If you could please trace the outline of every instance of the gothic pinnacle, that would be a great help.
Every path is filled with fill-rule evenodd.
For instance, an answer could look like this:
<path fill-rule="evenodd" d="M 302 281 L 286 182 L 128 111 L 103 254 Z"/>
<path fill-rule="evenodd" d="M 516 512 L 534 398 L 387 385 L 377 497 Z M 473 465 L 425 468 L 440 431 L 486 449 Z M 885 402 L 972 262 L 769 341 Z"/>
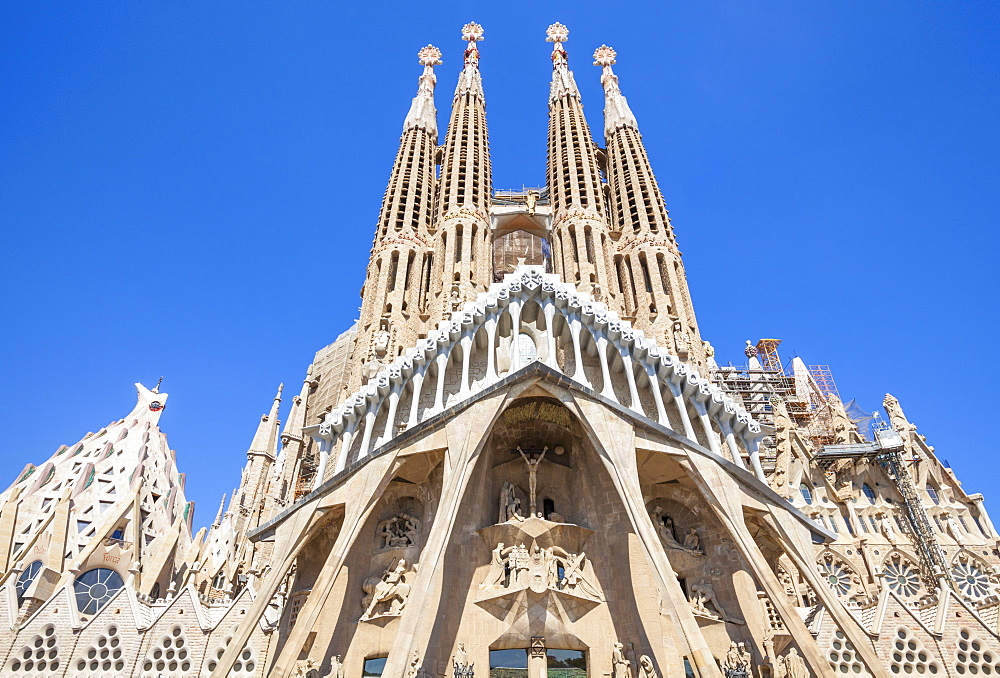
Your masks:
<path fill-rule="evenodd" d="M 562 43 L 568 41 L 569 31 L 565 25 L 557 22 L 549 26 L 546 32 L 546 41 L 554 43 L 551 58 L 553 66 L 553 73 L 550 92 L 550 102 L 567 95 L 579 98 L 579 92 L 572 73 L 568 68 L 568 55 Z"/>
<path fill-rule="evenodd" d="M 601 83 L 605 91 L 605 136 L 609 137 L 616 129 L 628 126 L 638 130 L 637 122 L 628 104 L 619 87 L 618 78 L 613 72 L 612 67 L 616 62 L 616 53 L 614 49 L 606 45 L 602 45 L 594 51 L 594 65 L 602 67 Z"/>
<path fill-rule="evenodd" d="M 478 23 L 470 22 L 463 26 L 461 33 L 463 40 L 468 42 L 464 55 L 464 66 L 456 90 L 456 97 L 466 93 L 471 93 L 482 97 L 483 93 L 480 74 L 478 69 L 479 65 L 479 51 L 476 43 L 483 40 L 484 28 Z"/>
<path fill-rule="evenodd" d="M 424 68 L 423 72 L 419 79 L 418 89 L 404 122 L 403 133 L 415 128 L 423 129 L 433 136 L 437 135 L 436 116 L 436 109 L 434 105 L 434 90 L 436 82 L 433 67 L 441 64 L 441 51 L 433 45 L 427 45 L 418 52 L 418 61 Z"/>

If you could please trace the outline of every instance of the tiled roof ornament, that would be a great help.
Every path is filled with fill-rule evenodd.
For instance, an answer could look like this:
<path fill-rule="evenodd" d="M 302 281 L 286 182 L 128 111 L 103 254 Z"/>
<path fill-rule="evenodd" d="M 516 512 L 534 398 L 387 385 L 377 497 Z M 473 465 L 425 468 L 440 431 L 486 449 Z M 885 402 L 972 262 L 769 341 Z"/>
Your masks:
<path fill-rule="evenodd" d="M 568 40 L 569 30 L 565 25 L 557 22 L 549 26 L 546 32 L 548 42 L 554 43 L 551 57 L 553 65 L 553 75 L 550 93 L 550 101 L 565 96 L 575 96 L 579 99 L 579 92 L 572 73 L 568 68 L 568 55 L 562 44 Z"/>
<path fill-rule="evenodd" d="M 478 69 L 479 65 L 479 51 L 476 43 L 484 39 L 484 28 L 478 23 L 470 22 L 463 26 L 461 33 L 462 39 L 468 42 L 464 55 L 464 67 L 459 79 L 456 95 L 460 95 L 469 92 L 483 97 L 480 73 Z"/>

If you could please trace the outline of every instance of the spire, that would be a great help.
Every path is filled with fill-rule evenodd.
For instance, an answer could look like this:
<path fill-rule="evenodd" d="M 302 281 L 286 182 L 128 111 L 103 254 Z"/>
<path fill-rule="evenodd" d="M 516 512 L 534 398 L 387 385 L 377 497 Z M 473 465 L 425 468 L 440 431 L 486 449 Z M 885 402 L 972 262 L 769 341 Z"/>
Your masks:
<path fill-rule="evenodd" d="M 547 36 L 546 41 L 554 43 L 551 58 L 553 66 L 553 73 L 550 91 L 550 103 L 560 97 L 567 96 L 573 96 L 579 98 L 580 94 L 573 75 L 568 66 L 568 55 L 562 44 L 568 40 L 569 30 L 565 25 L 557 22 L 549 26 L 546 32 Z"/>
<path fill-rule="evenodd" d="M 269 414 L 263 415 L 247 454 L 264 454 L 272 457 L 276 454 L 279 427 L 280 423 L 278 416 L 283 385 L 280 383 Z"/>
<path fill-rule="evenodd" d="M 616 241 L 615 274 L 624 314 L 662 346 L 673 346 L 673 351 L 684 359 L 702 366 L 708 365 L 708 350 L 700 337 L 681 260 L 665 204 L 650 164 L 635 117 L 621 91 L 618 78 L 611 68 L 616 62 L 616 51 L 604 44 L 594 52 L 594 64 L 602 68 L 602 83 L 605 93 L 605 110 L 606 167 L 610 226 Z"/>
<path fill-rule="evenodd" d="M 476 23 L 467 23 L 462 29 L 462 39 L 469 43 L 464 53 L 464 66 L 459 78 L 455 94 L 456 98 L 466 93 L 472 93 L 480 97 L 484 97 L 479 69 L 479 50 L 475 44 L 483 39 L 484 31 L 482 26 Z"/>
<path fill-rule="evenodd" d="M 227 495 L 225 492 L 222 496 L 217 514 L 213 522 L 212 527 L 217 529 L 221 524 L 222 520 L 224 511 L 224 507 Z"/>
<path fill-rule="evenodd" d="M 403 130 L 404 134 L 412 128 L 422 128 L 434 137 L 437 133 L 436 112 L 434 101 L 434 90 L 436 82 L 433 67 L 441 64 L 441 51 L 432 45 L 427 45 L 418 52 L 419 63 L 425 67 L 418 81 L 418 91 L 412 102 L 411 107 L 404 121 Z"/>
<path fill-rule="evenodd" d="M 614 74 L 612 67 L 616 62 L 616 51 L 610 47 L 603 45 L 594 52 L 594 64 L 602 67 L 602 76 L 601 80 L 605 93 L 605 106 L 604 110 L 605 122 L 605 136 L 609 136 L 618 128 L 628 126 L 638 130 L 638 124 L 625 98 L 622 94 L 619 86 L 618 77 Z"/>
<path fill-rule="evenodd" d="M 438 305 L 435 310 L 447 314 L 453 310 L 452 299 L 467 300 L 476 292 L 484 291 L 492 281 L 490 257 L 473 257 L 473 253 L 486 251 L 490 237 L 490 222 L 489 211 L 492 201 L 492 179 L 484 96 L 479 68 L 480 53 L 477 45 L 483 38 L 483 27 L 470 22 L 462 28 L 462 39 L 467 42 L 463 70 L 459 76 L 440 162 L 435 230 L 433 284 Z"/>
<path fill-rule="evenodd" d="M 562 23 L 555 23 L 547 29 L 547 40 L 554 43 L 552 56 L 553 68 L 549 102 L 549 119 L 547 180 L 553 207 L 552 237 L 554 270 L 567 282 L 579 285 L 581 290 L 588 292 L 597 300 L 608 303 L 615 310 L 613 289 L 609 283 L 609 254 L 610 243 L 597 145 L 593 142 L 575 81 L 568 67 L 567 54 L 563 44 L 568 39 L 569 31 Z"/>

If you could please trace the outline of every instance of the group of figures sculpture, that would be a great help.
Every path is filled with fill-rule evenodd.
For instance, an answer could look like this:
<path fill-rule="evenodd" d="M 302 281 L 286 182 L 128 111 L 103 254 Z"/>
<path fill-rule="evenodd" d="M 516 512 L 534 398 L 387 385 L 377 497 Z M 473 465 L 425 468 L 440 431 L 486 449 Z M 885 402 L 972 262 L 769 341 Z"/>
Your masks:
<path fill-rule="evenodd" d="M 501 542 L 493 549 L 490 569 L 482 587 L 518 590 L 529 588 L 537 593 L 550 589 L 562 591 L 584 597 L 600 599 L 601 595 L 587 579 L 584 570 L 586 559 L 586 553 L 570 553 L 558 546 L 542 548 L 535 544 L 529 549 L 523 543 L 509 546 Z"/>
<path fill-rule="evenodd" d="M 680 542 L 676 539 L 674 520 L 665 513 L 662 507 L 656 506 L 653 510 L 653 523 L 665 547 L 677 550 L 685 550 L 694 555 L 703 555 L 701 539 L 696 528 L 689 528 Z"/>
<path fill-rule="evenodd" d="M 616 642 L 613 647 L 612 654 L 612 671 L 611 678 L 658 678 L 651 658 L 647 655 L 643 655 L 637 659 L 633 644 L 629 643 Z"/>
<path fill-rule="evenodd" d="M 402 513 L 396 516 L 383 521 L 378 525 L 377 530 L 381 549 L 404 548 L 417 545 L 417 538 L 422 522 L 417 518 L 406 513 Z"/>
<path fill-rule="evenodd" d="M 752 675 L 752 657 L 744 642 L 732 642 L 724 659 L 721 663 L 721 667 L 725 678 L 750 678 Z"/>

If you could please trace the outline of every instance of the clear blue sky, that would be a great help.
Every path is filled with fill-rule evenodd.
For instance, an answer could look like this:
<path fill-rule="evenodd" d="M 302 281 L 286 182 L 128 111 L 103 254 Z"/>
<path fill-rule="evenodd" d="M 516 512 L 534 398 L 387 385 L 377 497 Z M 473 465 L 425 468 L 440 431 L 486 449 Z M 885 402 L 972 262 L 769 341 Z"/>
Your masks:
<path fill-rule="evenodd" d="M 996 357 L 998 274 L 1000 5 L 994 2 L 651 2 L 493 3 L 472 11 L 469 3 L 133 2 L 48 3 L 7 0 L 0 5 L 0 291 L 0 484 L 7 486 L 18 470 L 130 411 L 135 380 L 152 386 L 162 374 L 171 401 L 161 420 L 198 508 L 195 525 L 210 523 L 221 494 L 238 484 L 246 449 L 279 381 L 295 393 L 313 354 L 354 320 L 373 230 L 404 117 L 420 70 L 414 54 L 429 41 L 444 50 L 437 101 L 443 128 L 461 59 L 460 26 L 473 19 L 486 27 L 482 55 L 496 188 L 544 184 L 549 51 L 544 28 L 560 20 L 572 30 L 567 46 L 593 129 L 602 130 L 599 74 L 589 55 L 603 42 L 618 49 L 621 85 L 637 115 L 682 247 L 703 335 L 717 347 L 719 362 L 741 362 L 744 339 L 783 338 L 783 355 L 831 365 L 842 395 L 874 410 L 889 390 L 972 491 L 983 491 L 994 511 L 1000 511 L 1000 462 L 992 430 L 1000 371 Z"/>

